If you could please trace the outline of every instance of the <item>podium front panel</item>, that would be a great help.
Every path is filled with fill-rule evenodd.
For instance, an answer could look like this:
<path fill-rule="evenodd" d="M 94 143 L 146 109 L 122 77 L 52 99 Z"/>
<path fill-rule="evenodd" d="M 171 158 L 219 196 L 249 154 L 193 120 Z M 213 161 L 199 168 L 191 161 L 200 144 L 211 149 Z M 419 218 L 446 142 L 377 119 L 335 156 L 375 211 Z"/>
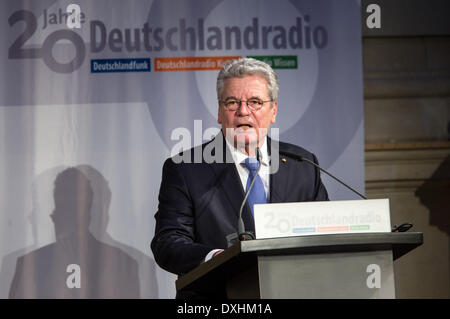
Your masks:
<path fill-rule="evenodd" d="M 312 298 L 316 299 L 325 298 L 331 299 L 338 298 L 362 298 L 366 299 L 373 298 L 395 298 L 395 291 L 392 250 L 382 250 L 380 251 L 316 254 L 265 256 L 258 256 L 258 262 L 260 298 L 283 298 L 287 299 L 296 298 L 305 299 Z"/>

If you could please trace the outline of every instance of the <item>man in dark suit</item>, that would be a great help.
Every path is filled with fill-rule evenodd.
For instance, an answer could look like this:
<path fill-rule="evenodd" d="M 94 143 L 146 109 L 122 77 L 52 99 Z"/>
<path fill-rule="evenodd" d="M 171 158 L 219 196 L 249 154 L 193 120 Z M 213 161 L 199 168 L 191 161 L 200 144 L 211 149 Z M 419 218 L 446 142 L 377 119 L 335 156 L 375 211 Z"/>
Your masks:
<path fill-rule="evenodd" d="M 156 261 L 163 269 L 179 275 L 185 274 L 203 262 L 208 260 L 227 248 L 227 236 L 237 232 L 239 209 L 251 180 L 255 176 L 255 183 L 243 211 L 243 220 L 247 231 L 254 232 L 253 205 L 259 203 L 271 203 L 328 200 L 328 194 L 321 181 L 319 170 L 307 163 L 280 156 L 281 150 L 303 156 L 317 163 L 316 157 L 301 147 L 272 140 L 267 135 L 271 124 L 275 123 L 278 104 L 278 78 L 270 66 L 263 62 L 248 58 L 227 62 L 219 73 L 217 81 L 218 106 L 218 122 L 222 127 L 221 132 L 211 141 L 167 160 L 164 165 L 160 191 L 155 233 L 151 246 Z M 257 176 L 254 171 L 256 148 L 261 150 L 261 168 Z M 199 297 L 199 291 L 185 291 L 177 293 L 177 297 Z M 192 162 L 188 159 L 198 159 L 197 153 L 202 155 L 200 162 Z M 223 296 L 223 290 L 218 289 L 218 296 Z"/>

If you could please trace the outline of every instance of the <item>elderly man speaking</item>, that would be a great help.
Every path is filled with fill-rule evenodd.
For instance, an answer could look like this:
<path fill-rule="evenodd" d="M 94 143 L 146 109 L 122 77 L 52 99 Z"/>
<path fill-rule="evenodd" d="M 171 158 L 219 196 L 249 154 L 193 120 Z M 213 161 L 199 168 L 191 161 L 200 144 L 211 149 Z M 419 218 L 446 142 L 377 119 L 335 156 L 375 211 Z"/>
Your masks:
<path fill-rule="evenodd" d="M 253 204 L 328 200 L 328 194 L 321 180 L 319 170 L 310 164 L 280 157 L 280 153 L 271 151 L 271 144 L 276 142 L 280 152 L 284 151 L 298 155 L 317 163 L 316 156 L 304 149 L 295 145 L 272 140 L 267 135 L 271 124 L 275 123 L 278 110 L 278 76 L 268 64 L 251 58 L 243 58 L 230 61 L 223 66 L 217 77 L 218 115 L 218 122 L 221 126 L 221 132 L 211 141 L 199 146 L 204 154 L 206 149 L 214 149 L 222 151 L 217 145 L 223 145 L 223 156 L 215 156 L 215 161 L 203 158 L 198 162 L 185 162 L 170 158 L 164 162 L 158 210 L 155 215 L 156 221 L 155 235 L 151 244 L 155 259 L 159 266 L 168 271 L 180 275 L 185 274 L 203 262 L 213 257 L 228 247 L 227 237 L 237 232 L 240 207 L 253 179 L 254 182 L 242 212 L 246 232 L 254 232 Z M 177 298 L 211 297 L 226 297 L 223 287 L 218 287 L 216 295 L 202 295 L 198 290 L 178 291 Z M 275 170 L 271 162 L 275 160 L 278 164 Z M 196 148 L 184 152 L 195 153 Z M 256 175 L 258 165 L 260 169 Z"/>

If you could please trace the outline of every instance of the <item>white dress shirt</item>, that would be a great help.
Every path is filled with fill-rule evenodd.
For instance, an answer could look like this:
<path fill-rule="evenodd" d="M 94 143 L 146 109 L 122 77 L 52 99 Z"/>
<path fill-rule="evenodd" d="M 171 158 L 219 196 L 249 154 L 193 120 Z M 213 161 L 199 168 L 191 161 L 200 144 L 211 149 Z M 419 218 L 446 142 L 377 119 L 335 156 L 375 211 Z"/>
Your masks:
<path fill-rule="evenodd" d="M 225 139 L 229 150 L 232 155 L 233 160 L 236 166 L 243 188 L 244 192 L 246 191 L 247 182 L 249 174 L 248 170 L 242 162 L 249 157 L 238 150 L 226 139 Z M 266 197 L 269 202 L 270 191 L 269 193 L 269 183 L 270 179 L 269 177 L 270 171 L 268 151 L 267 144 L 267 137 L 266 137 L 263 144 L 260 149 L 262 156 L 261 164 L 261 168 L 258 175 L 259 175 L 263 183 Z"/>
<path fill-rule="evenodd" d="M 246 190 L 247 182 L 249 174 L 248 169 L 244 166 L 243 162 L 248 156 L 238 150 L 225 138 L 226 143 L 229 150 L 232 155 L 233 160 L 236 166 L 243 187 L 244 193 Z M 269 191 L 270 171 L 268 151 L 267 144 L 267 137 L 266 137 L 262 146 L 260 149 L 262 157 L 261 163 L 261 167 L 258 175 L 259 175 L 263 183 L 265 192 L 266 194 L 267 202 L 269 202 L 270 193 Z M 205 258 L 205 262 L 211 259 L 214 254 L 223 249 L 214 249 L 209 252 Z"/>

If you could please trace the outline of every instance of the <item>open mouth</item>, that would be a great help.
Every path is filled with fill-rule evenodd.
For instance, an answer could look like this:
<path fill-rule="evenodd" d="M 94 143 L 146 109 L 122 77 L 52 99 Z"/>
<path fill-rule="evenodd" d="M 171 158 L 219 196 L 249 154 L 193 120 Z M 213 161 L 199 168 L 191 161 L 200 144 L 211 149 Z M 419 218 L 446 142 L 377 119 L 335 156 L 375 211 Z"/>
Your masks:
<path fill-rule="evenodd" d="M 253 127 L 249 124 L 241 124 L 237 126 L 237 128 L 245 131 Z"/>

